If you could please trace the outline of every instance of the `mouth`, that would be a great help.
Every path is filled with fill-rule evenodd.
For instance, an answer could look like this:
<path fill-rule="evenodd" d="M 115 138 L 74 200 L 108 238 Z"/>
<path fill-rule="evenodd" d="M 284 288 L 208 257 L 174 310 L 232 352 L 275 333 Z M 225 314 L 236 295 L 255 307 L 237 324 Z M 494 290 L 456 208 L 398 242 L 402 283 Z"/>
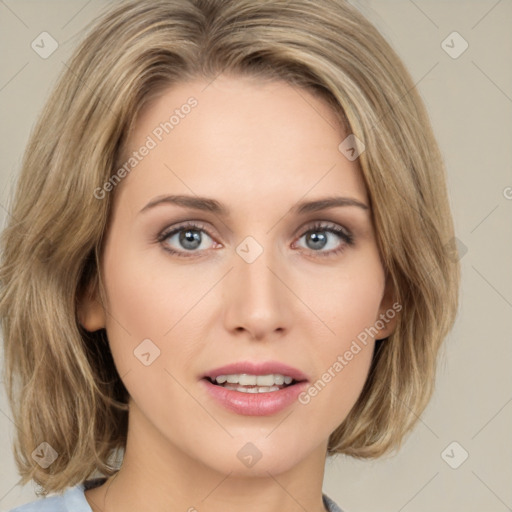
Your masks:
<path fill-rule="evenodd" d="M 262 416 L 275 414 L 292 405 L 307 386 L 308 380 L 307 376 L 296 368 L 277 362 L 262 362 L 257 363 L 246 361 L 227 365 L 208 372 L 202 375 L 201 380 L 208 395 L 218 404 L 224 408 L 239 415 Z"/>
<path fill-rule="evenodd" d="M 278 374 L 252 375 L 254 374 L 240 373 L 242 374 L 231 374 L 219 375 L 216 377 L 205 377 L 211 384 L 222 387 L 229 390 L 245 393 L 266 393 L 279 391 L 283 389 L 305 381 L 305 379 L 297 380 L 288 375 Z"/>

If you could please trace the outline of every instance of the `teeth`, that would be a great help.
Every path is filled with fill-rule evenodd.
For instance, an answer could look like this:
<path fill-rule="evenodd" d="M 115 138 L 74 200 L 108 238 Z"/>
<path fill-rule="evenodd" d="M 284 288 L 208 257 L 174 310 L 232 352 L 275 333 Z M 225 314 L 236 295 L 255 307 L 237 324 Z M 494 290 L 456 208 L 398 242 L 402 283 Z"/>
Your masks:
<path fill-rule="evenodd" d="M 282 389 L 277 386 L 273 386 L 249 387 L 236 386 L 227 384 L 223 386 L 224 388 L 241 392 L 248 393 L 260 393 L 278 391 Z"/>
<path fill-rule="evenodd" d="M 258 377 L 254 375 L 242 374 L 240 374 L 235 382 L 237 382 L 242 386 L 258 385 L 262 385 L 263 383 L 257 381 L 262 377 Z M 271 379 L 270 385 L 274 384 L 273 383 L 273 379 Z M 238 376 L 234 376 L 235 378 Z"/>
<path fill-rule="evenodd" d="M 285 379 L 286 378 L 281 375 L 278 374 L 274 375 L 274 381 L 276 385 L 280 385 L 284 384 Z"/>
<path fill-rule="evenodd" d="M 229 375 L 220 375 L 215 378 L 216 384 L 221 384 L 228 383 L 224 386 L 228 388 L 228 384 L 239 384 L 239 386 L 258 386 L 261 388 L 265 388 L 275 386 L 280 386 L 284 384 L 289 385 L 293 381 L 292 377 L 279 374 L 258 375 L 242 374 L 231 374 Z"/>

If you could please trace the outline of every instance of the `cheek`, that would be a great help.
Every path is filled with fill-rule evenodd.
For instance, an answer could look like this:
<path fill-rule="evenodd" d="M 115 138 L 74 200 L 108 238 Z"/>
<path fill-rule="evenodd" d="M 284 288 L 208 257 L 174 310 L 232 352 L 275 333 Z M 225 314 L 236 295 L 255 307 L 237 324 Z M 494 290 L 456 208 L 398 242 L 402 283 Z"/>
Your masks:
<path fill-rule="evenodd" d="M 204 336 L 204 323 L 209 303 L 206 296 L 217 276 L 198 271 L 191 265 L 181 267 L 170 264 L 166 252 L 149 249 L 140 249 L 129 243 L 130 238 L 119 232 L 113 235 L 105 251 L 103 262 L 103 273 L 108 296 L 107 332 L 110 346 L 118 372 L 122 377 L 129 374 L 125 383 L 127 389 L 136 393 L 153 395 L 152 390 L 170 386 L 165 393 L 171 393 L 172 383 L 168 373 L 178 374 L 184 367 L 191 368 Z"/>
<path fill-rule="evenodd" d="M 171 281 L 163 277 L 165 269 L 162 265 L 148 264 L 143 253 L 134 251 L 120 240 L 112 239 L 112 247 L 115 251 L 105 252 L 104 265 L 105 286 L 108 291 L 108 312 L 106 322 L 106 328 L 110 346 L 117 370 L 130 395 L 141 409 L 145 409 L 148 416 L 159 410 L 162 415 L 171 414 L 165 409 L 171 404 L 184 410 L 192 405 L 184 399 L 183 391 L 173 378 L 176 372 L 176 360 L 180 361 L 177 367 L 189 366 L 193 356 L 193 343 L 173 343 L 184 329 L 187 320 L 185 316 L 193 302 L 192 297 L 186 297 L 183 275 L 178 271 Z"/>
<path fill-rule="evenodd" d="M 334 348 L 354 338 L 366 329 L 374 325 L 378 317 L 385 284 L 384 272 L 375 249 L 351 254 L 337 269 L 331 268 L 320 278 L 316 275 L 313 282 L 303 283 L 302 296 L 307 297 L 307 302 L 317 317 L 323 321 L 324 325 L 322 329 L 330 340 L 329 344 Z"/>
<path fill-rule="evenodd" d="M 151 352 L 152 368 L 160 364 L 165 353 L 165 342 L 170 335 L 165 336 L 179 320 L 180 307 L 179 306 L 180 298 L 171 283 L 161 284 L 159 269 L 144 264 L 141 253 L 132 248 L 120 234 L 111 237 L 104 253 L 103 272 L 107 296 L 107 308 L 106 328 L 110 345 L 119 372 L 121 376 L 133 369 L 140 370 L 142 360 L 136 358 L 140 349 L 142 354 Z"/>
<path fill-rule="evenodd" d="M 108 297 L 108 307 L 111 314 L 110 323 L 112 330 L 118 330 L 120 325 L 134 337 L 152 337 L 159 339 L 169 332 L 190 307 L 197 298 L 198 290 L 190 282 L 190 276 L 183 272 L 178 268 L 174 268 L 171 275 L 165 256 L 152 248 L 145 251 L 131 247 L 128 243 L 119 237 L 118 241 L 113 238 L 110 252 L 105 252 L 104 265 L 104 272 Z"/>
<path fill-rule="evenodd" d="M 375 331 L 373 329 L 378 318 L 380 305 L 384 288 L 384 274 L 376 251 L 352 261 L 338 272 L 329 274 L 330 279 L 325 279 L 326 285 L 314 293 L 309 293 L 309 303 L 324 324 L 321 328 L 324 335 L 317 337 L 313 357 L 317 371 L 314 381 L 298 400 L 306 409 L 313 410 L 332 431 L 342 422 L 359 397 L 367 377 L 373 355 Z"/>

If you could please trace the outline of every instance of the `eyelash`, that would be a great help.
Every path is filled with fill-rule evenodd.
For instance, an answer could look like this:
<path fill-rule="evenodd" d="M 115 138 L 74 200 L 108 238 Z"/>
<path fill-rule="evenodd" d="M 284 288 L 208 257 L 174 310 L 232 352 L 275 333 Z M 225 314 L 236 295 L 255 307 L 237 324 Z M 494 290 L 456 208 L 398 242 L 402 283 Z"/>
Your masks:
<path fill-rule="evenodd" d="M 319 231 L 332 233 L 338 236 L 344 241 L 339 248 L 325 252 L 326 251 L 320 251 L 308 250 L 322 257 L 330 257 L 339 254 L 346 249 L 346 246 L 354 246 L 354 236 L 346 230 L 329 223 L 316 222 L 313 226 L 309 227 L 298 239 L 310 233 Z M 163 249 L 168 252 L 179 257 L 183 257 L 187 258 L 196 256 L 193 254 L 200 251 L 177 251 L 168 247 L 164 243 L 169 237 L 186 230 L 203 231 L 211 238 L 213 238 L 208 231 L 205 226 L 200 223 L 194 222 L 188 222 L 169 230 L 165 230 L 159 234 L 156 241 L 163 245 Z"/>

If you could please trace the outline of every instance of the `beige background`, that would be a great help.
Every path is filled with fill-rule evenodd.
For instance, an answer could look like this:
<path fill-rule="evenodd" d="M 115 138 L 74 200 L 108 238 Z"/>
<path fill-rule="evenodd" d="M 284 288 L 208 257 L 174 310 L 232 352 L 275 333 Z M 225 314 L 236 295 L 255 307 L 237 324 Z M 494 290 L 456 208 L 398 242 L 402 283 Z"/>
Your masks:
<path fill-rule="evenodd" d="M 512 288 L 512 1 L 352 0 L 355 5 L 381 30 L 405 61 L 427 106 L 448 167 L 448 182 L 460 248 L 463 279 L 460 312 L 454 329 L 446 342 L 434 398 L 398 454 L 375 461 L 358 461 L 342 456 L 327 462 L 324 490 L 347 512 L 482 512 L 500 512 L 512 509 L 512 348 L 511 341 Z M 59 1 L 0 0 L 0 106 L 2 119 L 0 137 L 0 214 L 2 222 L 27 138 L 52 84 L 81 36 L 83 27 L 106 6 L 105 0 Z M 0 401 L 0 512 L 35 498 L 33 484 L 20 488 L 11 451 L 13 425 L 1 386 Z M 59 42 L 59 48 L 45 60 L 32 51 L 30 43 L 45 30 Z M 467 50 L 455 59 L 446 53 L 440 44 L 455 30 L 470 44 Z M 460 461 L 464 449 L 470 455 L 456 470 L 449 466 L 441 454 L 453 465 Z M 448 38 L 453 52 L 461 48 L 461 40 Z M 459 444 L 444 452 L 453 440 Z"/>

